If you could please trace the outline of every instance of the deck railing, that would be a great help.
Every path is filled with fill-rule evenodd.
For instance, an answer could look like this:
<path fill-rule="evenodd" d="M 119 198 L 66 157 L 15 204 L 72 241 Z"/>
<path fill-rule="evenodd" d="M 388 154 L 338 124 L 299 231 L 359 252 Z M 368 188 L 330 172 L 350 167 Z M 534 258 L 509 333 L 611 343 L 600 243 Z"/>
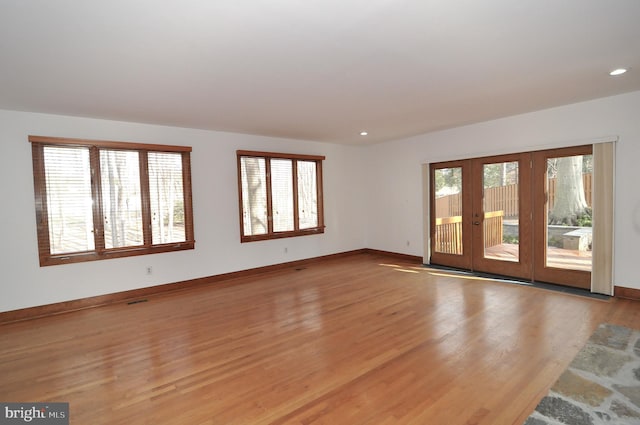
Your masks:
<path fill-rule="evenodd" d="M 501 209 L 500 211 L 495 211 L 485 212 L 483 225 L 484 235 L 484 247 L 487 248 L 498 245 L 503 244 L 503 219 L 504 213 Z"/>
<path fill-rule="evenodd" d="M 462 255 L 462 216 L 453 216 L 451 217 L 436 218 L 435 223 L 435 252 Z M 483 224 L 484 236 L 484 247 L 486 248 L 502 244 L 503 240 L 503 221 L 504 211 L 495 211 L 485 212 Z"/>
<path fill-rule="evenodd" d="M 462 216 L 454 216 L 452 217 L 436 218 L 435 223 L 436 227 L 435 232 L 435 252 L 460 255 L 462 254 Z"/>

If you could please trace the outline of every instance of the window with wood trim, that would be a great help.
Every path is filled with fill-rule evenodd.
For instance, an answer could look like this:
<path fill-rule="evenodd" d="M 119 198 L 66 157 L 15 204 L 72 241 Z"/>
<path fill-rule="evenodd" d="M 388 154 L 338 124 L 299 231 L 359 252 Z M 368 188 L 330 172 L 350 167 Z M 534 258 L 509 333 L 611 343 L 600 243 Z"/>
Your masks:
<path fill-rule="evenodd" d="M 241 242 L 324 233 L 322 186 L 322 162 L 325 156 L 316 156 L 248 151 L 237 151 Z"/>
<path fill-rule="evenodd" d="M 44 266 L 189 249 L 194 249 L 194 237 L 191 188 L 190 147 L 29 136 L 32 149 L 37 229 L 40 265 Z"/>

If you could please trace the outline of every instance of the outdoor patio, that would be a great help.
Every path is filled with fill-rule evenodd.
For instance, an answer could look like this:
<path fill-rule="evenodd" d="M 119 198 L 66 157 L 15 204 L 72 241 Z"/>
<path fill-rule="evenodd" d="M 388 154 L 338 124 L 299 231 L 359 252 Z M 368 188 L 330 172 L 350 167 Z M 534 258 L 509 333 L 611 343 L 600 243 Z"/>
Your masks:
<path fill-rule="evenodd" d="M 547 249 L 547 266 L 550 267 L 587 271 L 591 271 L 592 251 L 586 251 L 572 250 L 549 246 Z M 517 261 L 518 248 L 518 244 L 503 244 L 505 243 L 485 248 L 485 257 L 506 261 Z"/>

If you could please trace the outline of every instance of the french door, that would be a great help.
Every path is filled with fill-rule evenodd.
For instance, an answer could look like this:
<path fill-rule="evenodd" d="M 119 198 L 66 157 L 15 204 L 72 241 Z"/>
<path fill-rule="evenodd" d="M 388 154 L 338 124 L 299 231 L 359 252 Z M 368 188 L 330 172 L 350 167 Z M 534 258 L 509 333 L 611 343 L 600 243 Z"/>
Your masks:
<path fill-rule="evenodd" d="M 538 176 L 534 181 L 534 227 L 536 231 L 536 237 L 534 241 L 534 280 L 554 283 L 586 289 L 590 289 L 592 258 L 591 254 L 592 234 L 591 211 L 591 178 L 593 169 L 592 145 L 579 147 L 541 151 L 533 153 L 534 174 Z M 563 213 L 575 204 L 589 205 L 584 212 L 575 214 Z"/>
<path fill-rule="evenodd" d="M 590 228 L 585 226 L 550 225 L 551 202 L 560 196 L 557 182 L 558 164 L 571 163 L 582 168 L 585 155 L 590 155 L 591 145 L 575 148 L 513 154 L 431 164 L 430 169 L 431 195 L 430 205 L 431 263 L 481 272 L 585 288 L 590 287 L 590 271 L 589 242 Z M 566 190 L 584 191 L 583 187 L 563 189 L 562 196 L 566 195 Z M 580 179 L 583 174 L 580 168 Z"/>

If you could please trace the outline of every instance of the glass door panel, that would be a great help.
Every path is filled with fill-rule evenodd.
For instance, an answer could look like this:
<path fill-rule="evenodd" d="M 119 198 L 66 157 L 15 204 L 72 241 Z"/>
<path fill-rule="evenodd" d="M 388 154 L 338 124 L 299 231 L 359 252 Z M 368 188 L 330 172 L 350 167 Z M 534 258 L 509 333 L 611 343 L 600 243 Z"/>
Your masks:
<path fill-rule="evenodd" d="M 493 274 L 528 279 L 532 277 L 532 219 L 532 203 L 530 186 L 531 182 L 531 154 L 523 153 L 472 159 L 473 174 L 472 195 L 473 200 L 472 233 L 473 249 L 472 262 L 473 270 Z"/>
<path fill-rule="evenodd" d="M 471 163 L 468 159 L 435 164 L 431 164 L 429 177 L 430 183 L 430 263 L 459 268 L 470 269 L 472 265 L 471 227 Z"/>
<path fill-rule="evenodd" d="M 463 255 L 462 232 L 462 167 L 454 167 L 452 168 L 442 168 L 434 170 L 435 190 L 435 237 L 434 252 L 458 255 Z"/>
<path fill-rule="evenodd" d="M 520 258 L 519 235 L 519 165 L 518 161 L 483 164 L 483 218 L 482 222 L 483 252 L 484 258 L 505 261 L 518 262 Z"/>
<path fill-rule="evenodd" d="M 547 198 L 545 215 L 546 229 L 545 267 L 549 267 L 590 272 L 592 264 L 591 248 L 592 240 L 591 199 L 592 155 L 575 155 L 571 156 L 547 158 L 546 189 Z"/>

